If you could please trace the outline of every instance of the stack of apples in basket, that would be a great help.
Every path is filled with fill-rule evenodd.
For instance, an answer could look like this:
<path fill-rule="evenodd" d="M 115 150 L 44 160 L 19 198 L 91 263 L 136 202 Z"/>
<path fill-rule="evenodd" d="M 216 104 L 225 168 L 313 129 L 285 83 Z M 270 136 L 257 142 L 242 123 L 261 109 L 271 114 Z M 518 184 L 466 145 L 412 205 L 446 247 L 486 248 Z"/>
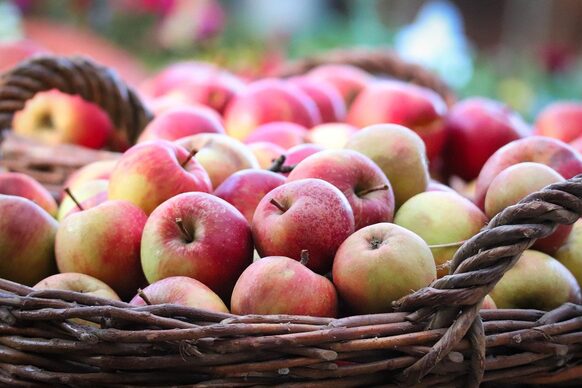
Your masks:
<path fill-rule="evenodd" d="M 0 172 L 0 277 L 42 289 L 51 288 L 72 290 L 130 302 L 135 305 L 170 303 L 238 314 L 290 314 L 334 317 L 343 315 L 390 312 L 394 301 L 448 274 L 450 260 L 462 243 L 479 232 L 499 212 L 546 186 L 582 174 L 582 102 L 556 102 L 542 111 L 531 126 L 503 103 L 484 98 L 471 98 L 449 105 L 433 90 L 395 80 L 384 79 L 347 65 L 322 65 L 298 77 L 245 80 L 213 65 L 186 61 L 169 66 L 140 86 L 140 93 L 155 115 L 133 147 L 120 142 L 105 112 L 80 98 L 53 91 L 36 94 L 13 119 L 13 132 L 51 144 L 72 143 L 87 147 L 117 149 L 119 157 L 86 165 L 69 177 L 56 201 L 43 186 L 24 173 Z M 569 301 L 581 302 L 582 262 L 582 222 L 561 227 L 528 249 L 485 299 L 482 308 L 530 308 L 549 310 Z"/>

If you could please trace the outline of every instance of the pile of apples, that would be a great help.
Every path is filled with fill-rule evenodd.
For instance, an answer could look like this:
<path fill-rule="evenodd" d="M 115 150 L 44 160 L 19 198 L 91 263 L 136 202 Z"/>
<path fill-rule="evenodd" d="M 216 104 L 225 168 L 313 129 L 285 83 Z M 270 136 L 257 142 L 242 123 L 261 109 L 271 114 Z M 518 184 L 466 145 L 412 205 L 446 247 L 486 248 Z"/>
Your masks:
<path fill-rule="evenodd" d="M 213 65 L 185 61 L 168 67 L 144 84 L 140 92 L 156 115 L 133 147 L 116 143 L 112 125 L 99 109 L 85 101 L 53 91 L 37 95 L 15 116 L 14 131 L 53 144 L 69 142 L 97 148 L 114 145 L 125 150 L 116 160 L 100 161 L 83 167 L 69 178 L 58 204 L 40 184 L 24 174 L 0 173 L 0 277 L 40 288 L 61 288 L 130 301 L 134 305 L 170 303 L 239 314 L 290 314 L 324 316 L 390 312 L 394 301 L 448 274 L 449 262 L 462 243 L 478 233 L 494 215 L 539 189 L 582 173 L 582 103 L 558 102 L 542 112 L 532 130 L 520 116 L 501 103 L 483 98 L 470 98 L 448 107 L 440 95 L 427 88 L 373 76 L 349 65 L 323 65 L 298 78 L 247 81 Z M 526 251 L 485 300 L 483 307 L 552 309 L 566 302 L 581 302 L 582 260 L 582 223 L 561 227 Z M 442 182 L 465 182 L 454 188 Z"/>

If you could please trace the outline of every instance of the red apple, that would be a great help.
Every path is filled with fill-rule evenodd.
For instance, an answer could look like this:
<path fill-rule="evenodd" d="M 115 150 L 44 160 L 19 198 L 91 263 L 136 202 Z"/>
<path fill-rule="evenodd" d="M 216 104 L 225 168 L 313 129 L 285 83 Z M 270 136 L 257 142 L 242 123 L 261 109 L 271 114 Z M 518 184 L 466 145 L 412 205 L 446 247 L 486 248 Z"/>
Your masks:
<path fill-rule="evenodd" d="M 569 143 L 569 145 L 577 151 L 577 152 L 582 153 L 582 136 L 577 138 L 576 139 Z"/>
<path fill-rule="evenodd" d="M 167 110 L 156 117 L 146 127 L 140 136 L 138 142 L 161 139 L 171 140 L 175 140 L 200 133 L 225 133 L 221 118 L 216 112 L 207 107 L 201 105 L 199 106 L 183 106 Z"/>
<path fill-rule="evenodd" d="M 57 221 L 42 208 L 27 198 L 16 196 L 0 194 L 0 277 L 6 279 L 31 286 L 40 280 L 56 272 L 54 249 L 55 237 L 58 225 Z"/>
<path fill-rule="evenodd" d="M 382 222 L 391 222 L 394 214 L 394 196 L 390 183 L 385 175 L 373 161 L 361 153 L 350 150 L 329 150 L 319 152 L 307 158 L 298 164 L 291 172 L 287 179 L 287 183 L 307 178 L 319 178 L 332 184 L 340 190 L 346 197 L 353 211 L 356 230 L 369 225 Z"/>
<path fill-rule="evenodd" d="M 308 131 L 304 126 L 289 122 L 271 122 L 257 127 L 245 140 L 245 144 L 251 144 L 257 142 L 270 142 L 279 146 L 285 149 L 304 143 L 308 135 Z"/>
<path fill-rule="evenodd" d="M 254 314 L 279 314 L 302 315 L 321 317 L 336 317 L 338 309 L 337 293 L 331 281 L 309 269 L 303 264 L 291 258 L 280 256 L 271 256 L 260 259 L 249 266 L 242 274 L 236 283 L 232 295 L 231 304 L 232 312 L 239 315 Z"/>
<path fill-rule="evenodd" d="M 231 101 L 227 107 L 224 116 L 227 133 L 234 138 L 241 140 L 246 139 L 259 125 L 277 121 L 286 121 L 295 123 L 309 128 L 320 123 L 321 119 L 318 109 L 313 100 L 299 89 L 281 80 L 273 79 L 264 79 L 249 84 L 245 90 Z"/>
<path fill-rule="evenodd" d="M 135 204 L 149 214 L 160 204 L 166 200 L 180 193 L 192 191 L 212 192 L 212 186 L 209 176 L 200 163 L 183 147 L 165 140 L 156 140 L 135 145 L 123 154 L 116 166 L 110 178 L 108 193 L 110 199 L 116 199 L 127 200 Z"/>
<path fill-rule="evenodd" d="M 419 86 L 398 81 L 378 81 L 369 84 L 358 96 L 350 108 L 348 113 L 347 122 L 357 127 L 362 128 L 375 124 L 388 123 L 400 124 L 409 128 L 416 132 L 425 142 L 427 155 L 430 161 L 436 159 L 440 154 L 445 143 L 446 135 L 443 119 L 447 109 L 446 104 L 442 97 L 432 90 Z"/>
<path fill-rule="evenodd" d="M 425 191 L 429 192 L 432 191 L 436 191 L 449 192 L 456 193 L 456 191 L 452 188 L 451 187 L 444 184 L 433 179 L 430 179 L 427 187 Z"/>
<path fill-rule="evenodd" d="M 392 302 L 414 291 L 429 285 L 436 277 L 436 268 L 430 249 L 422 239 L 412 232 L 394 224 L 386 223 L 378 223 L 359 230 L 346 239 L 339 248 L 336 254 L 333 265 L 333 279 L 341 299 L 345 301 L 350 311 L 359 314 L 364 314 L 392 312 Z"/>
<path fill-rule="evenodd" d="M 235 173 L 229 177 L 215 190 L 214 194 L 228 202 L 238 209 L 245 217 L 250 224 L 256 208 L 261 199 L 268 193 L 275 188 L 285 183 L 285 178 L 281 175 L 270 171 L 254 169 L 247 169 Z"/>
<path fill-rule="evenodd" d="M 46 53 L 46 49 L 36 42 L 32 40 L 25 39 L 15 40 L 8 39 L 0 41 L 0 73 L 9 70 L 22 61 L 34 55 L 42 54 Z"/>
<path fill-rule="evenodd" d="M 117 163 L 117 160 L 100 160 L 83 166 L 68 177 L 63 186 L 65 188 L 70 188 L 72 191 L 85 182 L 96 180 L 108 180 L 110 177 Z M 64 197 L 65 192 L 60 196 Z"/>
<path fill-rule="evenodd" d="M 537 117 L 535 124 L 535 134 L 558 139 L 566 142 L 570 142 L 582 136 L 582 103 L 575 101 L 558 101 L 549 105 L 542 110 Z"/>
<path fill-rule="evenodd" d="M 87 294 L 103 298 L 120 301 L 120 299 L 116 292 L 104 282 L 91 276 L 80 273 L 69 272 L 65 273 L 61 273 L 50 276 L 37 283 L 33 288 L 39 290 L 52 289 L 73 291 Z"/>
<path fill-rule="evenodd" d="M 77 204 L 77 201 L 84 210 L 94 207 L 108 199 L 108 180 L 98 179 L 96 180 L 86 181 L 77 185 L 73 188 L 66 188 L 71 195 L 66 194 L 59 206 L 57 218 L 60 221 L 69 215 L 80 210 Z"/>
<path fill-rule="evenodd" d="M 354 217 L 349 203 L 344 195 L 334 185 L 319 179 L 304 179 L 287 183 L 272 190 L 262 199 L 256 209 L 252 222 L 253 238 L 258 252 L 261 257 L 282 255 L 299 261 L 301 251 L 307 249 L 310 257 L 307 267 L 318 273 L 325 273 L 331 269 L 333 258 L 338 247 L 354 230 Z"/>
<path fill-rule="evenodd" d="M 128 201 L 111 200 L 87 210 L 72 214 L 62 220 L 57 232 L 55 248 L 57 264 L 60 272 L 77 272 L 92 276 L 106 283 L 125 299 L 133 296 L 138 288 L 144 285 L 145 279 L 140 264 L 140 247 L 142 232 L 148 216 L 142 210 Z"/>
<path fill-rule="evenodd" d="M 171 198 L 158 207 L 150 216 L 144 229 L 141 250 L 141 261 L 146 278 L 151 283 L 170 276 L 188 276 L 199 280 L 215 292 L 225 301 L 229 299 L 236 280 L 247 266 L 252 262 L 253 246 L 250 226 L 242 214 L 233 206 L 220 198 L 204 193 L 184 193 Z"/>
<path fill-rule="evenodd" d="M 482 169 L 477 180 L 475 192 L 475 202 L 479 207 L 484 208 L 485 195 L 491 183 L 499 173 L 508 167 L 521 162 L 535 162 L 544 164 L 552 168 L 566 179 L 571 178 L 576 175 L 582 173 L 582 155 L 575 151 L 573 148 L 559 140 L 540 136 L 532 136 L 511 142 L 501 148 L 492 155 L 485 164 Z"/>
<path fill-rule="evenodd" d="M 218 295 L 205 285 L 196 279 L 184 276 L 171 276 L 152 283 L 144 289 L 130 301 L 130 304 L 136 306 L 144 306 L 148 304 L 174 304 L 211 311 L 228 313 L 228 309 Z M 142 298 L 143 294 L 147 298 L 147 302 Z"/>
<path fill-rule="evenodd" d="M 314 144 L 302 144 L 289 148 L 286 153 L 286 158 L 284 166 L 290 167 L 296 165 L 303 160 L 311 155 L 324 150 L 322 146 Z"/>
<path fill-rule="evenodd" d="M 285 154 L 286 150 L 278 145 L 270 142 L 265 141 L 263 142 L 257 142 L 248 144 L 247 148 L 253 153 L 259 162 L 260 168 L 267 169 L 271 167 L 273 163 L 273 161 L 282 155 Z"/>
<path fill-rule="evenodd" d="M 499 102 L 484 98 L 476 97 L 461 101 L 453 106 L 447 114 L 445 122 L 447 134 L 447 145 L 444 153 L 447 171 L 467 181 L 474 179 L 478 176 L 480 170 L 490 156 L 498 149 L 509 142 L 526 136 L 529 131 L 527 126 L 521 117 L 507 106 Z"/>
<path fill-rule="evenodd" d="M 345 102 L 342 96 L 337 89 L 329 84 L 314 78 L 304 77 L 296 77 L 289 79 L 291 83 L 298 87 L 310 97 L 316 104 L 320 114 L 322 123 L 336 122 L 340 122 L 345 120 L 347 112 Z"/>
<path fill-rule="evenodd" d="M 323 81 L 331 85 L 339 91 L 348 107 L 349 107 L 354 100 L 359 94 L 373 78 L 370 74 L 359 68 L 350 65 L 340 64 L 329 64 L 327 65 L 321 65 L 311 70 L 307 75 L 308 77 Z"/>
<path fill-rule="evenodd" d="M 208 174 L 212 183 L 212 187 L 216 188 L 228 177 L 237 171 L 252 168 L 260 168 L 259 163 L 253 153 L 241 142 L 228 136 L 220 134 L 211 134 L 206 133 L 191 136 L 177 140 L 175 143 L 189 150 L 196 151 L 195 158 L 204 168 Z"/>
<path fill-rule="evenodd" d="M 18 196 L 27 198 L 36 203 L 45 210 L 52 216 L 55 217 L 57 213 L 57 203 L 48 190 L 37 181 L 31 177 L 22 173 L 8 172 L 0 172 L 0 194 Z"/>
<path fill-rule="evenodd" d="M 341 123 L 327 123 L 325 124 L 321 124 L 312 128 L 309 132 L 307 138 L 308 142 L 320 145 L 327 149 L 340 149 L 345 147 L 352 135 L 354 135 L 359 129 L 349 124 Z"/>
<path fill-rule="evenodd" d="M 40 92 L 26 102 L 25 107 L 14 115 L 13 124 L 14 133 L 37 139 L 51 145 L 69 143 L 97 149 L 106 145 L 113 131 L 113 126 L 107 114 L 96 105 L 88 102 L 77 96 L 68 95 L 56 90 Z"/>

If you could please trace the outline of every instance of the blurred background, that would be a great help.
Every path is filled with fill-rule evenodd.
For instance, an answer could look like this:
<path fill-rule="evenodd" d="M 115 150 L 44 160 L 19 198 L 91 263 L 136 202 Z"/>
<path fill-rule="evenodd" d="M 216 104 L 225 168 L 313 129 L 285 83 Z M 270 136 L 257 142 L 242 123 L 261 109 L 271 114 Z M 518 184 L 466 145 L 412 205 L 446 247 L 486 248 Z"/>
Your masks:
<path fill-rule="evenodd" d="M 580 99 L 582 84 L 581 60 L 582 0 L 437 0 L 433 1 L 411 0 L 119 0 L 0 0 L 0 72 L 32 53 L 51 52 L 63 54 L 84 53 L 105 64 L 115 67 L 129 83 L 137 85 L 150 74 L 170 63 L 186 59 L 211 61 L 248 77 L 258 77 L 270 74 L 289 59 L 301 57 L 340 47 L 386 47 L 394 49 L 403 57 L 438 72 L 461 96 L 481 95 L 504 101 L 527 118 L 531 118 L 553 99 Z"/>

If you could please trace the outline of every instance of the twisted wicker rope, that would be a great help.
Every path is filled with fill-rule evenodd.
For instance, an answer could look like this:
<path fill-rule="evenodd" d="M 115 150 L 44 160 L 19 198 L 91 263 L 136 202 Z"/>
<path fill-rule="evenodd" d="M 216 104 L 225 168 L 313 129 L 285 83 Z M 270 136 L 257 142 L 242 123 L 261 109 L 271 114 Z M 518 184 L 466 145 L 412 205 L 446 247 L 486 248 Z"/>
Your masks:
<path fill-rule="evenodd" d="M 133 145 L 142 130 L 152 117 L 135 92 L 122 81 L 115 71 L 95 63 L 87 58 L 79 57 L 39 56 L 26 61 L 0 76 L 0 129 L 10 128 L 14 113 L 25 106 L 25 102 L 39 92 L 53 89 L 57 89 L 65 93 L 79 95 L 86 100 L 95 103 L 105 110 L 118 130 Z"/>

